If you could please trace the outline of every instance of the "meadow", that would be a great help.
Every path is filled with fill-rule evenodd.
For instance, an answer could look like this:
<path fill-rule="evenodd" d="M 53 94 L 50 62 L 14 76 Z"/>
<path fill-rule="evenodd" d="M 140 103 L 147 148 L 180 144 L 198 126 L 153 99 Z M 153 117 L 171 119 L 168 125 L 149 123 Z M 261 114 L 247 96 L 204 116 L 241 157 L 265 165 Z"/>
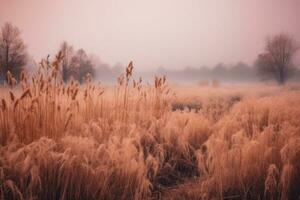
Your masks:
<path fill-rule="evenodd" d="M 0 129 L 0 199 L 20 199 L 65 200 L 94 199 L 119 200 L 166 199 L 170 200 L 247 199 L 262 199 L 275 200 L 300 199 L 300 86 L 296 84 L 289 84 L 282 86 L 259 84 L 239 85 L 234 86 L 218 84 L 202 86 L 184 86 L 168 84 L 167 77 L 155 77 L 152 83 L 146 83 L 141 79 L 133 79 L 134 68 L 131 62 L 113 87 L 94 82 L 88 74 L 83 85 L 72 79 L 67 84 L 61 81 L 59 67 L 60 58 L 59 54 L 52 63 L 42 62 L 38 71 L 30 76 L 24 72 L 17 83 L 12 74 L 8 73 L 8 84 L 1 88 Z"/>

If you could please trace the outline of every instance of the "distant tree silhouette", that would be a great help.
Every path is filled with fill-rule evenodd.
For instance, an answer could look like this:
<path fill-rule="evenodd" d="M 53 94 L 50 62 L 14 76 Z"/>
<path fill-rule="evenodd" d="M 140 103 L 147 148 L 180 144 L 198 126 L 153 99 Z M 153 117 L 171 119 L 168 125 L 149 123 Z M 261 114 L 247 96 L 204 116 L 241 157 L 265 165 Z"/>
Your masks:
<path fill-rule="evenodd" d="M 18 78 L 19 75 L 23 68 L 26 64 L 27 60 L 27 56 L 26 47 L 20 35 L 20 30 L 15 26 L 8 22 L 3 25 L 1 29 L 0 40 L 0 61 L 1 79 L 5 79 L 4 78 L 6 74 L 8 70 L 9 71 Z"/>
<path fill-rule="evenodd" d="M 222 78 L 227 77 L 228 73 L 228 69 L 227 68 L 223 63 L 220 63 L 216 65 L 212 70 L 212 74 L 213 78 L 217 79 L 221 79 Z"/>
<path fill-rule="evenodd" d="M 83 49 L 79 49 L 73 57 L 71 62 L 73 63 L 73 67 L 74 65 L 76 70 L 77 68 L 76 74 L 78 75 L 77 78 L 80 82 L 82 82 L 84 77 L 88 74 L 90 74 L 93 76 L 95 72 L 93 66 L 93 65 L 90 59 L 87 55 L 85 51 Z"/>
<path fill-rule="evenodd" d="M 298 49 L 296 42 L 290 35 L 284 34 L 279 34 L 274 36 L 267 39 L 265 49 L 265 53 L 259 54 L 255 64 L 260 75 L 264 77 L 265 79 L 274 78 L 278 81 L 279 84 L 284 84 L 290 75 L 294 68 L 293 67 L 292 59 Z"/>
<path fill-rule="evenodd" d="M 65 41 L 61 44 L 60 48 L 60 52 L 61 51 L 63 55 L 62 66 L 62 76 L 63 80 L 65 80 L 66 81 L 69 77 L 68 71 L 70 67 L 71 59 L 74 53 L 73 47 L 70 45 Z"/>
<path fill-rule="evenodd" d="M 254 70 L 248 65 L 242 62 L 239 62 L 233 66 L 229 69 L 229 72 L 231 79 L 236 80 L 249 80 L 254 77 L 255 77 L 255 70 Z"/>
<path fill-rule="evenodd" d="M 93 64 L 91 60 L 83 49 L 80 49 L 76 51 L 74 51 L 73 47 L 66 42 L 65 41 L 60 45 L 60 50 L 63 54 L 62 71 L 62 76 L 64 81 L 66 81 L 72 77 L 80 82 L 82 82 L 84 77 L 88 74 L 94 75 L 95 74 L 95 70 Z"/>

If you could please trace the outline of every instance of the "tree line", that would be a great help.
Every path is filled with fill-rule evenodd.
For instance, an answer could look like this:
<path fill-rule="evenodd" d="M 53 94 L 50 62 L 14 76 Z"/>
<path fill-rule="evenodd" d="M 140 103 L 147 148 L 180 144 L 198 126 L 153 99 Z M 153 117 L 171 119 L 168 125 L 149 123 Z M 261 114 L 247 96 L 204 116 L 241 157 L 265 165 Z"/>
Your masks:
<path fill-rule="evenodd" d="M 277 81 L 282 86 L 296 72 L 296 68 L 293 63 L 293 59 L 300 46 L 290 34 L 281 33 L 276 35 L 268 37 L 265 43 L 265 51 L 258 55 L 253 68 L 241 62 L 229 69 L 221 63 L 216 66 L 212 69 L 209 69 L 204 67 L 200 69 L 189 68 L 179 71 L 191 78 L 198 76 L 206 76 L 209 74 L 215 78 L 223 79 L 222 78 L 234 79 L 239 78 L 246 79 L 254 76 L 254 69 L 255 71 L 255 76 L 257 75 L 263 79 L 268 80 L 272 79 Z M 29 58 L 25 44 L 21 37 L 21 33 L 19 28 L 10 23 L 6 23 L 1 27 L 0 40 L 0 80 L 4 80 L 8 71 L 13 74 L 17 79 L 27 63 Z M 103 72 L 113 75 L 119 72 L 117 65 L 114 69 L 110 69 L 108 65 L 102 65 L 100 69 L 96 69 L 96 65 L 92 57 L 87 54 L 84 49 L 74 49 L 73 46 L 64 41 L 59 48 L 63 56 L 63 60 L 61 68 L 61 72 L 63 80 L 66 81 L 72 77 L 80 82 L 82 82 L 86 74 L 90 74 L 94 76 L 98 73 L 99 78 Z M 169 71 L 162 68 L 157 71 L 176 77 L 181 75 L 176 71 Z"/>
<path fill-rule="evenodd" d="M 0 79 L 5 81 L 8 70 L 18 80 L 21 73 L 28 62 L 29 58 L 25 44 L 21 37 L 21 33 L 18 27 L 15 26 L 10 23 L 6 23 L 1 27 L 0 40 Z M 82 82 L 86 74 L 95 75 L 95 65 L 92 61 L 92 58 L 82 49 L 75 50 L 71 45 L 70 46 L 67 42 L 63 42 L 58 50 L 62 52 L 63 60 L 61 70 L 61 74 L 64 81 L 68 80 L 72 77 L 80 82 Z"/>

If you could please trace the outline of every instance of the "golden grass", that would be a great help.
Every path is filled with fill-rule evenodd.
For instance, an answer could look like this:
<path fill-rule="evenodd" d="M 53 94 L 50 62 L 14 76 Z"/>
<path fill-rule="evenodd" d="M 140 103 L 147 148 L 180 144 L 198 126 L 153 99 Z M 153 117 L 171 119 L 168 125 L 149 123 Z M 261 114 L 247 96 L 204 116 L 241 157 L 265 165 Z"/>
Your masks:
<path fill-rule="evenodd" d="M 94 83 L 88 74 L 84 86 L 73 80 L 66 84 L 60 81 L 59 64 L 62 55 L 59 54 L 53 62 L 43 61 L 38 71 L 30 77 L 26 73 L 22 73 L 20 84 L 15 85 L 13 76 L 9 74 L 9 87 L 1 88 L 0 130 L 0 199 L 136 199 L 266 199 L 297 199 L 299 195 L 300 169 L 300 89 L 296 84 L 283 87 L 267 86 L 244 86 L 192 87 L 168 86 L 165 77 L 156 77 L 153 84 L 144 85 L 142 79 L 132 80 L 133 64 L 130 63 L 113 88 Z"/>

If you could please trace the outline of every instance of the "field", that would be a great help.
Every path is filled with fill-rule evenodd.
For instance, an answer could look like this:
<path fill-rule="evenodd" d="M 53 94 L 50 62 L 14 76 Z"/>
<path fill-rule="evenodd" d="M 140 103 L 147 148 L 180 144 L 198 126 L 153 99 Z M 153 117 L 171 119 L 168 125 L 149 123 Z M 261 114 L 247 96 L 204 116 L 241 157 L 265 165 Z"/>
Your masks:
<path fill-rule="evenodd" d="M 37 73 L 30 76 L 23 72 L 19 85 L 14 85 L 14 78 L 9 74 L 8 85 L 1 87 L 0 132 L 0 199 L 37 199 L 48 200 L 59 199 L 63 200 L 94 199 L 118 200 L 165 199 L 191 200 L 202 199 L 298 199 L 300 194 L 300 86 L 296 84 L 283 86 L 256 84 L 249 85 L 181 86 L 169 85 L 165 77 L 156 77 L 153 83 L 145 84 L 142 79 L 132 80 L 133 66 L 129 65 L 114 86 L 106 86 L 95 82 L 87 75 L 85 84 L 81 85 L 72 80 L 65 84 L 60 81 L 55 60 L 50 68 L 42 65 Z"/>

